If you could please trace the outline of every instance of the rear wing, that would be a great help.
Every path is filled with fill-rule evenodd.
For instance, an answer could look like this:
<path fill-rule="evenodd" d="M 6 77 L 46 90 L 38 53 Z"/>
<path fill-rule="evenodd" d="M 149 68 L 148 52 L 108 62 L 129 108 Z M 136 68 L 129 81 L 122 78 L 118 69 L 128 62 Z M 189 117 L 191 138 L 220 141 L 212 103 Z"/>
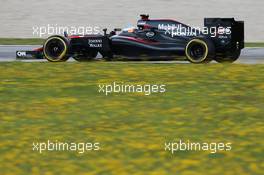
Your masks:
<path fill-rule="evenodd" d="M 205 18 L 204 21 L 204 26 L 208 28 L 212 28 L 217 30 L 217 35 L 211 39 L 215 42 L 215 45 L 219 48 L 223 48 L 242 49 L 244 48 L 244 21 L 237 21 L 233 18 Z"/>

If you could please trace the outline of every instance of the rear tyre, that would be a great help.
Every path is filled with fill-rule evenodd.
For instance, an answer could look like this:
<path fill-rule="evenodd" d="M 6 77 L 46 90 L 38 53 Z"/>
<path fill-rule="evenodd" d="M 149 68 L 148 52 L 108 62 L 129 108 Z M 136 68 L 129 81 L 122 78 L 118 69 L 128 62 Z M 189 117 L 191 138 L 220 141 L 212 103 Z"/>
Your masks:
<path fill-rule="evenodd" d="M 76 61 L 83 62 L 85 62 L 93 60 L 98 54 L 98 52 L 96 51 L 90 51 L 92 52 L 80 54 L 73 57 Z"/>
<path fill-rule="evenodd" d="M 233 51 L 229 51 L 224 54 L 220 56 L 216 56 L 215 58 L 215 62 L 216 61 L 219 63 L 232 63 L 236 61 L 240 56 L 241 52 L 241 50 L 237 50 Z"/>
<path fill-rule="evenodd" d="M 44 56 L 48 61 L 53 62 L 60 62 L 67 61 L 69 58 L 68 52 L 69 48 L 69 42 L 67 38 L 60 36 L 55 35 L 50 37 L 44 42 L 43 51 Z"/>
<path fill-rule="evenodd" d="M 188 60 L 192 63 L 199 64 L 204 63 L 208 63 L 214 58 L 215 52 L 215 47 L 212 41 L 205 38 L 196 38 L 191 40 L 190 40 L 186 46 L 185 51 L 186 56 Z"/>

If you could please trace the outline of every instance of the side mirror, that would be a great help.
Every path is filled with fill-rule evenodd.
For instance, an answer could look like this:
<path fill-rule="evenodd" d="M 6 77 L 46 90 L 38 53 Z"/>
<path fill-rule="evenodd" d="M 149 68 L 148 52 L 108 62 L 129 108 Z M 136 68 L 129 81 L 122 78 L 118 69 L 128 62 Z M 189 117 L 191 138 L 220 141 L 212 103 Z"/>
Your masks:
<path fill-rule="evenodd" d="M 107 32 L 107 28 L 104 28 L 103 31 L 104 32 L 104 36 L 106 36 Z"/>
<path fill-rule="evenodd" d="M 64 37 L 66 37 L 67 39 L 68 35 L 68 34 L 65 30 L 64 33 Z"/>
<path fill-rule="evenodd" d="M 117 32 L 122 31 L 122 29 L 120 28 L 115 28 L 114 31 Z"/>

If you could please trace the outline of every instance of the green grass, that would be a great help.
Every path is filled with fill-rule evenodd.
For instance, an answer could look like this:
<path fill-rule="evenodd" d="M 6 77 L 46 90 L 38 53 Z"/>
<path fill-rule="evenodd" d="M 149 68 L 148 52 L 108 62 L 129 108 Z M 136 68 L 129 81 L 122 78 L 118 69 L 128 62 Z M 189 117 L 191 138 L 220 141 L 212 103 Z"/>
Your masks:
<path fill-rule="evenodd" d="M 203 65 L 181 64 L 126 64 L 96 63 L 74 63 L 0 63 L 0 84 L 0 165 L 1 175 L 13 174 L 17 175 L 40 174 L 54 175 L 63 174 L 107 174 L 120 175 L 149 174 L 166 175 L 170 174 L 191 175 L 249 175 L 263 174 L 264 142 L 263 138 L 264 132 L 263 123 L 264 107 L 264 65 L 227 65 L 215 64 Z M 72 152 L 47 152 L 40 154 L 32 151 L 32 142 L 48 140 L 70 142 L 100 142 L 102 150 L 98 152 L 90 152 L 83 154 Z M 163 94 L 154 94 L 148 97 L 141 94 L 112 94 L 108 96 L 98 93 L 98 84 L 109 84 L 115 82 L 147 84 L 166 84 L 167 92 Z M 206 151 L 194 152 L 177 152 L 173 155 L 164 151 L 164 142 L 175 141 L 181 139 L 196 142 L 232 142 L 232 150 L 228 152 L 221 151 L 215 154 Z"/>
<path fill-rule="evenodd" d="M 44 41 L 44 39 L 38 38 L 23 38 L 25 39 L 19 38 L 0 38 L 0 45 L 42 45 Z M 249 42 L 244 45 L 247 47 L 264 47 L 264 42 Z"/>
<path fill-rule="evenodd" d="M 249 42 L 245 44 L 245 47 L 264 47 L 264 43 L 262 42 Z"/>
<path fill-rule="evenodd" d="M 44 39 L 38 38 L 0 38 L 0 45 L 42 45 L 44 41 Z"/>

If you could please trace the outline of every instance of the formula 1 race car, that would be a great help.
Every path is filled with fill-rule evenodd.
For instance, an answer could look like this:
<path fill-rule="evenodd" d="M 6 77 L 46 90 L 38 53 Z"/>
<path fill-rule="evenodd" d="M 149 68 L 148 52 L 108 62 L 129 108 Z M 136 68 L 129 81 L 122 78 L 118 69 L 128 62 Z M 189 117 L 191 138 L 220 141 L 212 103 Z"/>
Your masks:
<path fill-rule="evenodd" d="M 111 60 L 117 56 L 121 56 L 127 59 L 152 60 L 187 60 L 193 63 L 207 63 L 213 60 L 220 62 L 234 62 L 239 58 L 241 50 L 244 48 L 244 21 L 235 21 L 234 18 L 205 18 L 203 29 L 192 27 L 170 19 L 149 19 L 149 15 L 141 15 L 141 19 L 137 22 L 137 28 L 117 29 L 107 34 L 107 29 L 104 29 L 104 34 L 88 35 L 76 35 L 68 36 L 66 32 L 63 36 L 55 35 L 48 38 L 44 43 L 42 47 L 32 51 L 17 51 L 16 58 L 26 58 L 30 57 L 39 58 L 44 58 L 52 62 L 57 62 L 66 61 L 71 57 L 78 61 L 87 61 L 95 59 L 99 52 L 104 60 Z"/>

